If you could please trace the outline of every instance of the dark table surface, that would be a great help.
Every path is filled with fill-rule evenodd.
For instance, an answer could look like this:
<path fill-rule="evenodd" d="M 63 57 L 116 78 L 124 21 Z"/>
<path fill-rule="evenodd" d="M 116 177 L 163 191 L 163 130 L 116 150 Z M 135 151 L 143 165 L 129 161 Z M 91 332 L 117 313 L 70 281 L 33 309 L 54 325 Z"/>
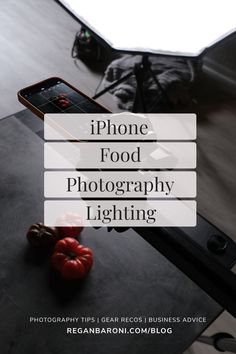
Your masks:
<path fill-rule="evenodd" d="M 21 354 L 84 353 L 144 353 L 173 354 L 181 353 L 190 345 L 221 311 L 220 307 L 203 291 L 135 232 L 131 229 L 121 234 L 114 232 L 108 233 L 106 228 L 98 230 L 87 228 L 81 236 L 81 242 L 92 248 L 95 256 L 94 266 L 88 278 L 76 287 L 67 287 L 57 279 L 51 270 L 49 258 L 38 257 L 29 250 L 25 235 L 30 224 L 43 220 L 43 203 L 44 199 L 43 188 L 43 142 L 41 138 L 42 122 L 25 111 L 0 121 L 0 151 L 1 171 L 0 184 L 1 206 L 0 271 L 0 306 L 1 320 L 0 325 L 1 353 Z M 174 334 L 170 335 L 66 335 L 66 324 L 29 324 L 29 316 L 144 316 L 149 317 L 168 316 L 207 316 L 207 323 L 203 324 L 199 323 L 189 324 L 184 323 L 172 324 Z M 162 327 L 161 323 L 149 326 Z M 104 323 L 104 327 L 113 325 Z M 72 327 L 79 327 L 75 323 Z M 133 327 L 131 323 L 126 327 Z M 169 327 L 168 323 L 163 326 Z"/>

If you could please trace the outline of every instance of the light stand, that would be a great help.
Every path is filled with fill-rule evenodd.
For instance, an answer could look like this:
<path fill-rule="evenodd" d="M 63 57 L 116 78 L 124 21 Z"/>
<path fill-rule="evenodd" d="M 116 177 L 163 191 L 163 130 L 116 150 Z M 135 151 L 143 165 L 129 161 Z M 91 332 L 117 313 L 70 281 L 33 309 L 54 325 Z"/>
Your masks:
<path fill-rule="evenodd" d="M 152 78 L 156 85 L 157 89 L 159 89 L 165 99 L 166 103 L 171 107 L 171 103 L 167 94 L 151 68 L 151 63 L 147 54 L 142 54 L 142 59 L 140 63 L 136 63 L 131 71 L 123 77 L 119 79 L 99 92 L 93 96 L 93 99 L 96 99 L 100 97 L 123 82 L 129 79 L 130 77 L 135 76 L 136 81 L 137 85 L 134 102 L 132 112 L 137 113 L 141 113 L 139 112 L 145 113 L 147 109 L 145 102 L 145 98 L 144 87 L 143 87 L 147 74 Z"/>

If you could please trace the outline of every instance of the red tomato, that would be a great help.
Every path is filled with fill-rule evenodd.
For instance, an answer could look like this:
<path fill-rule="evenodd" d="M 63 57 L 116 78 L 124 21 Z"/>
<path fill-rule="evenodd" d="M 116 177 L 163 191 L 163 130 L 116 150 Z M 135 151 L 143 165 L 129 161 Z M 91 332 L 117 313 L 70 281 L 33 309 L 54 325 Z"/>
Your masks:
<path fill-rule="evenodd" d="M 76 238 L 82 231 L 84 227 L 82 226 L 65 226 L 63 227 L 57 227 L 57 228 L 60 238 L 62 238 L 62 239 L 66 237 Z"/>
<path fill-rule="evenodd" d="M 84 278 L 87 275 L 91 268 L 93 263 L 93 255 L 92 250 L 80 244 L 76 239 L 68 237 L 58 241 L 55 246 L 53 255 L 52 256 L 52 264 L 55 269 L 58 270 L 61 275 L 64 279 L 73 280 Z"/>
<path fill-rule="evenodd" d="M 58 224 L 62 225 L 64 226 L 57 227 L 57 228 L 60 238 L 71 237 L 76 237 L 82 232 L 83 228 L 84 228 L 83 223 L 78 213 L 67 213 L 63 215 L 58 219 Z"/>

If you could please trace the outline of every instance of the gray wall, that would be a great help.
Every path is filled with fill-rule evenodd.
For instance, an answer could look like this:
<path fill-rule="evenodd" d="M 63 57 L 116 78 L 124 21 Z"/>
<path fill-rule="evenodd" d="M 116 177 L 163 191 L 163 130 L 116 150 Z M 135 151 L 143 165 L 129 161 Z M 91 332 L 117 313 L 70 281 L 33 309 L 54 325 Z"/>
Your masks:
<path fill-rule="evenodd" d="M 203 72 L 212 78 L 219 82 L 223 89 L 236 89 L 236 32 L 225 39 L 213 48 L 209 49 L 204 57 L 203 62 Z"/>

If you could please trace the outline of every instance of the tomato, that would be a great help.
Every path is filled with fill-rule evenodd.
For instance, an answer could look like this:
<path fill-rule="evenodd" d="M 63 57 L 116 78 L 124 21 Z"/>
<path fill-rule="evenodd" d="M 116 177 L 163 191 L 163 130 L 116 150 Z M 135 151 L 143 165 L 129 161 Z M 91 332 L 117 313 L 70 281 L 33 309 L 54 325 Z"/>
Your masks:
<path fill-rule="evenodd" d="M 54 249 L 54 252 L 51 259 L 53 267 L 57 270 L 64 279 L 73 280 L 84 278 L 90 270 L 93 264 L 93 255 L 92 250 L 80 244 L 77 240 L 73 238 L 67 237 L 57 242 Z"/>
<path fill-rule="evenodd" d="M 57 228 L 60 238 L 71 237 L 76 237 L 81 233 L 84 228 L 83 223 L 79 215 L 80 214 L 72 213 L 67 213 L 63 215 L 58 219 L 58 224 L 64 226 L 58 226 Z"/>
<path fill-rule="evenodd" d="M 31 225 L 26 235 L 29 243 L 35 248 L 46 250 L 52 249 L 55 245 L 55 244 L 59 239 L 58 230 L 54 227 L 50 227 L 46 226 L 41 223 L 36 223 L 32 225 Z"/>
<path fill-rule="evenodd" d="M 84 227 L 82 226 L 65 226 L 61 227 L 57 227 L 57 228 L 60 238 L 70 237 L 72 238 L 76 238 L 82 231 Z"/>

